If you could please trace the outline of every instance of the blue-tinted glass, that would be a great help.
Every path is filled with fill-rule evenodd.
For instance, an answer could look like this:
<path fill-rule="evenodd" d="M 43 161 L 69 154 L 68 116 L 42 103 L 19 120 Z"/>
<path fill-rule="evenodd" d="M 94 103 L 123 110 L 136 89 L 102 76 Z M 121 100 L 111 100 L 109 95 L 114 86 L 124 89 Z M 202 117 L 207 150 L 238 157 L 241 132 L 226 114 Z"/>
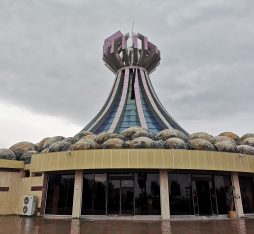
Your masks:
<path fill-rule="evenodd" d="M 132 87 L 132 82 L 134 82 L 134 80 L 132 76 L 130 74 L 130 78 L 126 103 L 125 108 L 123 111 L 123 113 L 121 121 L 119 126 L 117 130 L 117 132 L 121 132 L 125 129 L 132 126 L 140 126 L 140 123 L 136 106 L 136 102 L 135 99 L 131 99 Z"/>
<path fill-rule="evenodd" d="M 141 88 L 141 92 L 140 92 L 142 108 L 143 108 L 144 112 L 145 119 L 149 130 L 153 133 L 157 133 L 162 130 L 162 128 L 158 122 L 155 118 L 151 110 L 150 109 L 148 104 L 146 100 L 145 99 L 144 95 L 144 91 L 142 87 L 139 88 Z"/>
<path fill-rule="evenodd" d="M 121 99 L 121 95 L 122 89 L 120 89 L 116 95 L 116 99 L 113 105 L 112 111 L 109 114 L 105 120 L 100 127 L 96 130 L 96 134 L 100 134 L 99 133 L 108 131 L 113 121 L 119 105 Z M 120 85 L 122 85 L 121 83 Z"/>
<path fill-rule="evenodd" d="M 122 118 L 118 127 L 115 132 L 120 132 L 131 126 L 138 126 L 142 125 L 140 123 L 136 105 L 136 101 L 132 96 L 132 89 L 133 87 L 132 82 L 134 82 L 133 74 L 130 74 L 130 77 L 128 90 L 126 103 L 123 112 Z M 144 91 L 142 86 L 140 86 L 140 97 L 145 119 L 149 130 L 153 133 L 157 133 L 162 130 L 162 128 L 160 124 L 156 119 L 154 116 L 153 112 L 151 109 L 149 102 L 146 101 Z M 108 131 L 113 121 L 120 103 L 122 90 L 120 90 L 116 95 L 118 96 L 114 102 L 112 110 L 104 121 L 98 129 L 97 128 L 96 134 L 100 133 L 104 131 Z M 122 80 L 120 85 L 123 86 L 123 78 Z"/>

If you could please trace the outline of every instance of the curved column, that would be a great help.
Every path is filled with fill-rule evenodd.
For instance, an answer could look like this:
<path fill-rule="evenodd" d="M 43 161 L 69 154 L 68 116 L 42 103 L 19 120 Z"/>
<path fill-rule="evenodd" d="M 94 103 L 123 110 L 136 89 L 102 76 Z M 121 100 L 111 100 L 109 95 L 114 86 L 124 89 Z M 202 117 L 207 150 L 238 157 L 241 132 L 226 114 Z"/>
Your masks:
<path fill-rule="evenodd" d="M 129 81 L 129 68 L 126 68 L 125 70 L 124 79 L 123 88 L 120 102 L 118 107 L 117 112 L 111 125 L 108 132 L 113 133 L 116 128 L 122 115 L 126 100 L 128 91 Z"/>
<path fill-rule="evenodd" d="M 164 117 L 165 117 L 172 127 L 177 129 L 183 132 L 188 135 L 188 131 L 187 133 L 177 122 L 166 110 L 160 101 L 154 90 L 153 86 L 150 80 L 150 78 L 147 72 L 145 71 L 144 71 L 146 79 L 148 83 L 148 87 L 151 93 L 156 104 L 160 110 L 160 111 Z"/>
<path fill-rule="evenodd" d="M 155 112 L 158 118 L 159 118 L 161 123 L 168 128 L 172 128 L 172 127 L 164 117 L 161 113 L 153 99 L 153 98 L 149 89 L 147 83 L 145 75 L 145 71 L 141 70 L 140 71 L 141 75 L 142 83 L 143 84 L 145 93 L 148 99 L 150 104 L 151 104 L 153 109 L 154 109 L 154 114 Z"/>
<path fill-rule="evenodd" d="M 148 127 L 145 119 L 144 112 L 142 106 L 140 92 L 139 79 L 138 74 L 138 70 L 140 69 L 136 69 L 135 76 L 135 81 L 134 88 L 136 104 L 137 109 L 138 113 L 139 119 L 141 126 L 147 129 L 148 129 Z"/>
<path fill-rule="evenodd" d="M 117 92 L 120 87 L 119 88 L 119 84 L 121 79 L 121 71 L 119 71 L 117 75 L 115 83 L 112 89 L 113 89 L 107 101 L 102 109 L 101 114 L 100 112 L 98 117 L 97 115 L 91 123 L 89 127 L 87 127 L 84 129 L 82 130 L 92 131 L 94 127 L 98 125 L 99 121 L 100 122 L 110 109 L 110 108 L 112 105 L 114 98 L 115 100 L 116 94 Z"/>

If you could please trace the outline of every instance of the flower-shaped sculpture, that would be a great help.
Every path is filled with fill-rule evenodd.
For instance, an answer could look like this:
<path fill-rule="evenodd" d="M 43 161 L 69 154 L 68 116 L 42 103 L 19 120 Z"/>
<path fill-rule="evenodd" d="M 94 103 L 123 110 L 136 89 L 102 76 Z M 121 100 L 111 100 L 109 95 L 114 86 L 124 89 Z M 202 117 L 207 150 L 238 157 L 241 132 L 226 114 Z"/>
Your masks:
<path fill-rule="evenodd" d="M 144 68 L 150 74 L 156 67 L 160 61 L 160 52 L 155 45 L 148 41 L 147 37 L 140 34 L 135 34 L 131 36 L 132 41 L 130 47 L 128 47 L 128 41 L 130 38 L 129 34 L 124 35 L 119 31 L 106 39 L 104 43 L 103 52 L 103 59 L 108 67 L 115 73 L 120 69 L 129 66 L 136 66 Z"/>
<path fill-rule="evenodd" d="M 140 126 L 150 130 L 151 132 L 156 133 L 163 129 L 170 128 L 177 129 L 185 133 L 187 133 L 184 129 L 180 127 L 174 119 L 169 115 L 160 102 L 152 86 L 149 76 L 150 73 L 156 69 L 160 61 L 160 52 L 155 45 L 148 41 L 147 37 L 146 37 L 141 34 L 133 34 L 130 41 L 130 35 L 128 34 L 123 35 L 119 30 L 105 40 L 103 48 L 103 59 L 108 67 L 116 74 L 114 85 L 108 98 L 102 109 L 97 115 L 83 130 L 87 130 L 95 133 L 106 132 L 121 132 L 127 128 L 134 126 Z M 130 46 L 128 46 L 128 42 L 130 42 Z"/>

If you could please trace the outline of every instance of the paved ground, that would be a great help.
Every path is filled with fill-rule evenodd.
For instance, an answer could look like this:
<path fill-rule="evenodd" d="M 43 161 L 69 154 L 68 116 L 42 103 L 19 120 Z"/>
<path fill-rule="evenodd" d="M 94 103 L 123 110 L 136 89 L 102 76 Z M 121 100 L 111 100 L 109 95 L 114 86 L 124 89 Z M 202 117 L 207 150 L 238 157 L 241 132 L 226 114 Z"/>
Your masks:
<path fill-rule="evenodd" d="M 28 233 L 35 234 L 51 234 L 55 233 L 64 234 L 254 234 L 254 219 L 226 220 L 212 220 L 178 221 L 110 221 L 94 221 L 63 219 L 62 220 L 56 219 L 32 218 L 22 218 L 18 216 L 0 216 L 0 234 L 24 234 Z"/>

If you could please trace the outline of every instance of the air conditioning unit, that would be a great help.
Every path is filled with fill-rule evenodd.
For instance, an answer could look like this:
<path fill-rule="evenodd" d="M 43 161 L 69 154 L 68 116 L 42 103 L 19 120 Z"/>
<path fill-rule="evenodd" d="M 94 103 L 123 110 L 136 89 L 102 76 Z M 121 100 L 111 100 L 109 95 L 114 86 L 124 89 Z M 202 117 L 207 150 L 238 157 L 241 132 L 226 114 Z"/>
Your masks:
<path fill-rule="evenodd" d="M 23 215 L 30 216 L 34 215 L 36 211 L 37 199 L 37 197 L 35 196 L 27 195 L 25 196 L 24 196 L 22 208 L 21 214 Z"/>

